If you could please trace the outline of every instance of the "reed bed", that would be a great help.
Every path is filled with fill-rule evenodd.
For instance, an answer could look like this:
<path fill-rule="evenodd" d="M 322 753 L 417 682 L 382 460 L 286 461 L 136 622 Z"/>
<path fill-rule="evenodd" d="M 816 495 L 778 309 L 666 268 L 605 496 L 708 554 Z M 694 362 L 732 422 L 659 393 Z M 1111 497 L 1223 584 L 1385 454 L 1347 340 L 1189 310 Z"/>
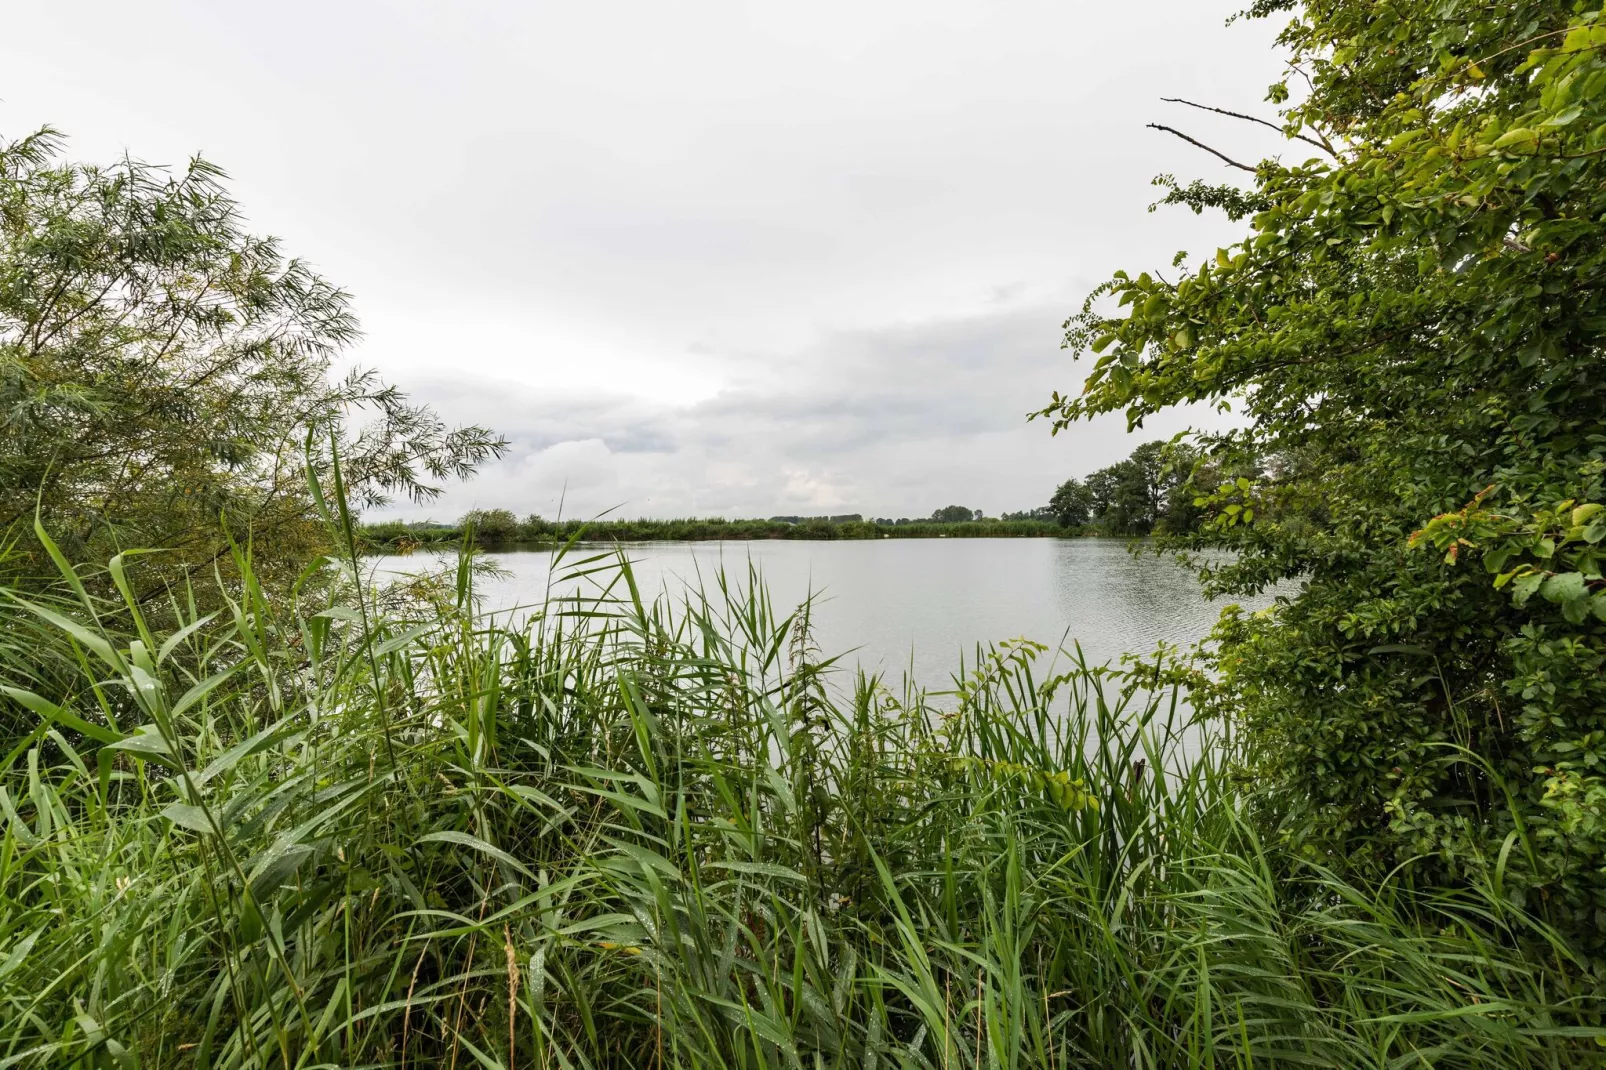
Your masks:
<path fill-rule="evenodd" d="M 955 1070 L 962 1067 L 1564 1067 L 1604 1062 L 1598 980 L 1565 946 L 1488 884 L 1426 891 L 1397 878 L 1361 885 L 1298 855 L 1275 836 L 1277 807 L 1244 774 L 1252 748 L 1220 724 L 1194 724 L 1175 694 L 1148 692 L 1067 652 L 1016 640 L 987 647 L 937 695 L 843 671 L 810 642 L 809 607 L 774 607 L 758 574 L 711 577 L 708 590 L 677 600 L 645 598 L 624 559 L 571 556 L 562 567 L 593 580 L 592 594 L 534 607 L 517 621 L 476 611 L 471 565 L 407 593 L 370 591 L 351 562 L 326 562 L 288 597 L 270 599 L 240 553 L 215 615 L 190 591 L 156 611 L 134 596 L 124 557 L 86 586 L 73 572 L 61 598 L 8 595 L 0 609 L 5 747 L 0 799 L 0 1067 L 759 1067 Z"/>

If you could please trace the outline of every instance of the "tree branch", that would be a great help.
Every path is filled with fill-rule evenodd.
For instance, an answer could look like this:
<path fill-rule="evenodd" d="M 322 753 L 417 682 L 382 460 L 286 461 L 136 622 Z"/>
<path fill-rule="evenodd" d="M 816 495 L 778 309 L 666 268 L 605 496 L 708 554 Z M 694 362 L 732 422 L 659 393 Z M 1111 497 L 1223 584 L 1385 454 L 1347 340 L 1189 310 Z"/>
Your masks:
<path fill-rule="evenodd" d="M 1211 106 L 1202 105 L 1182 98 L 1160 98 L 1165 102 L 1180 103 L 1190 107 L 1244 120 L 1264 126 L 1287 136 L 1287 131 L 1282 127 L 1269 121 L 1245 114 Z M 1331 146 L 1303 134 L 1296 133 L 1291 136 L 1332 155 L 1337 159 L 1337 154 Z"/>
<path fill-rule="evenodd" d="M 1224 154 L 1173 128 L 1159 124 L 1151 123 L 1147 127 L 1170 133 L 1193 145 L 1210 153 L 1222 160 L 1230 166 L 1252 173 L 1256 173 L 1256 168 L 1244 164 L 1232 159 Z"/>

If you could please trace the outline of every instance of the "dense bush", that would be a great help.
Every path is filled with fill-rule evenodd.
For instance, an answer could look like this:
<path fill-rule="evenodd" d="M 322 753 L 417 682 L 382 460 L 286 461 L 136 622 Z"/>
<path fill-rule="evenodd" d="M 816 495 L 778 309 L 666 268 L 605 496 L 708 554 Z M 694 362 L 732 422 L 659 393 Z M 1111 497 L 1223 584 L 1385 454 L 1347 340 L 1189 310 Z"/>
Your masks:
<path fill-rule="evenodd" d="M 1281 39 L 1291 50 L 1291 81 L 1271 87 L 1274 102 L 1305 94 L 1281 116 L 1293 162 L 1260 162 L 1252 190 L 1170 182 L 1164 201 L 1251 219 L 1244 240 L 1177 274 L 1116 275 L 1071 323 L 1070 345 L 1100 354 L 1083 391 L 1045 410 L 1058 424 L 1123 409 L 1133 427 L 1169 404 L 1232 399 L 1248 426 L 1201 442 L 1217 466 L 1276 458 L 1260 478 L 1226 479 L 1197 497 L 1210 522 L 1182 544 L 1237 551 L 1202 573 L 1214 590 L 1240 593 L 1299 579 L 1303 593 L 1274 613 L 1229 619 L 1220 633 L 1215 700 L 1265 745 L 1258 770 L 1305 819 L 1297 830 L 1316 857 L 1386 868 L 1409 861 L 1408 878 L 1442 884 L 1497 875 L 1516 901 L 1534 904 L 1600 953 L 1606 901 L 1606 601 L 1599 568 L 1606 445 L 1606 244 L 1606 24 L 1597 10 L 1557 1 L 1411 3 L 1315 0 L 1300 7 Z M 1261 0 L 1258 15 L 1294 9 L 1293 3 Z"/>
<path fill-rule="evenodd" d="M 482 540 L 493 543 L 507 541 L 518 538 L 523 532 L 520 522 L 511 511 L 503 509 L 490 509 L 488 510 L 473 510 L 466 514 L 459 523 L 459 528 L 465 531 L 469 531 Z"/>

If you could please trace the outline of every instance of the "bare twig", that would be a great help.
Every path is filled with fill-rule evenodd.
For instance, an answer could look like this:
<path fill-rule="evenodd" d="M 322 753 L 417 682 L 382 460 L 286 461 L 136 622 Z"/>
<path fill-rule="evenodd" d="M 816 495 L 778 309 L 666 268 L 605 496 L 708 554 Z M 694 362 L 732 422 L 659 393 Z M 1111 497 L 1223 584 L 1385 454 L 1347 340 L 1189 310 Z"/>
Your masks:
<path fill-rule="evenodd" d="M 1257 117 L 1220 108 L 1200 104 L 1181 98 L 1160 98 L 1165 102 L 1179 103 L 1191 107 L 1259 124 L 1287 136 L 1286 129 L 1274 123 Z M 1336 158 L 1337 154 L 1331 146 L 1303 134 L 1295 133 L 1293 137 L 1332 155 Z"/>
<path fill-rule="evenodd" d="M 1239 162 L 1187 135 L 1171 127 L 1159 124 L 1149 123 L 1147 127 L 1171 133 L 1185 141 L 1210 153 L 1222 160 L 1230 166 L 1252 173 L 1256 172 L 1255 168 Z"/>

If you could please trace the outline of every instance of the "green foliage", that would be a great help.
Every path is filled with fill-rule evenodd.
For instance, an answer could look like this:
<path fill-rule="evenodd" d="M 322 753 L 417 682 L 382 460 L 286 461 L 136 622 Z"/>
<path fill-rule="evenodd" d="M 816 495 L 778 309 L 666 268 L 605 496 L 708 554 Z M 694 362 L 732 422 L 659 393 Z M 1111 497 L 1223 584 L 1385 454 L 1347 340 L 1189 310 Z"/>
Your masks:
<path fill-rule="evenodd" d="M 999 519 L 1003 521 L 1025 521 L 1042 520 L 1058 522 L 1058 517 L 1051 506 L 1040 506 L 1032 509 L 1016 511 L 1007 511 L 1002 513 Z"/>
<path fill-rule="evenodd" d="M 1163 206 L 1181 205 L 1189 208 L 1196 214 L 1201 214 L 1207 209 L 1220 210 L 1231 220 L 1236 222 L 1256 212 L 1263 211 L 1273 206 L 1269 200 L 1253 191 L 1247 191 L 1229 184 L 1209 184 L 1197 179 L 1185 187 L 1179 185 L 1172 175 L 1163 175 L 1156 178 L 1153 184 L 1167 190 L 1165 196 L 1150 206 L 1148 211 L 1153 212 Z"/>
<path fill-rule="evenodd" d="M 1498 871 L 1513 901 L 1536 903 L 1599 953 L 1606 898 L 1606 785 L 1599 766 L 1606 732 L 1606 623 L 1596 611 L 1606 404 L 1606 245 L 1606 21 L 1584 5 L 1538 0 L 1507 3 L 1310 0 L 1281 34 L 1305 97 L 1281 115 L 1299 162 L 1262 161 L 1246 200 L 1172 190 L 1183 204 L 1255 210 L 1246 238 L 1173 279 L 1118 273 L 1069 324 L 1068 345 L 1098 356 L 1079 396 L 1056 396 L 1045 413 L 1060 426 L 1098 413 L 1125 410 L 1130 426 L 1175 403 L 1231 401 L 1248 422 L 1243 430 L 1200 440 L 1213 464 L 1252 469 L 1257 458 L 1277 458 L 1261 475 L 1224 481 L 1197 494 L 1209 521 L 1180 544 L 1236 551 L 1201 570 L 1213 590 L 1240 593 L 1295 579 L 1303 591 L 1271 613 L 1223 622 L 1212 699 L 1267 743 L 1258 769 L 1306 819 L 1299 833 L 1321 857 L 1386 867 L 1414 858 L 1409 879 L 1452 882 Z M 1265 2 L 1260 14 L 1294 8 Z"/>
<path fill-rule="evenodd" d="M 1072 478 L 1060 485 L 1050 499 L 1047 509 L 1062 527 L 1079 527 L 1091 521 L 1093 504 L 1091 492 L 1087 485 L 1078 479 Z"/>
<path fill-rule="evenodd" d="M 1197 521 L 1198 511 L 1192 503 L 1201 479 L 1208 479 L 1215 469 L 1198 466 L 1193 452 L 1185 446 L 1157 441 L 1138 445 L 1128 458 L 1089 474 L 1084 481 L 1073 478 L 1058 486 L 1047 508 L 1061 526 L 1087 528 L 1102 534 L 1128 536 L 1185 531 Z"/>
<path fill-rule="evenodd" d="M 796 525 L 814 522 L 823 522 L 833 524 L 846 524 L 863 522 L 864 518 L 861 513 L 814 516 L 784 515 L 769 517 L 771 521 Z"/>
<path fill-rule="evenodd" d="M 176 174 L 129 159 L 105 167 L 61 161 L 61 138 L 48 129 L 0 147 L 0 484 L 0 530 L 24 537 L 27 551 L 6 563 L 26 576 L 54 574 L 27 534 L 36 506 L 73 556 L 104 559 L 126 544 L 161 547 L 173 560 L 205 568 L 228 559 L 226 530 L 257 542 L 259 568 L 289 580 L 324 538 L 304 482 L 303 442 L 314 427 L 324 443 L 335 432 L 355 501 L 373 506 L 398 493 L 421 501 L 437 492 L 429 481 L 465 475 L 503 448 L 500 440 L 476 427 L 453 429 L 366 371 L 331 381 L 332 364 L 359 333 L 346 294 L 280 251 L 277 241 L 248 234 L 217 167 L 198 159 Z"/>
<path fill-rule="evenodd" d="M 517 518 L 511 511 L 503 509 L 477 510 L 466 513 L 457 525 L 460 529 L 471 532 L 487 542 L 500 542 L 515 539 L 521 534 L 521 525 Z M 539 518 L 533 518 L 538 525 Z"/>
<path fill-rule="evenodd" d="M 690 541 L 793 539 L 813 540 L 958 537 L 963 538 L 1056 537 L 1068 534 L 1049 515 L 947 522 L 890 519 L 835 521 L 818 518 L 795 523 L 788 519 L 748 520 L 713 517 L 660 520 L 622 520 L 612 519 L 549 521 L 535 515 L 509 528 L 510 512 L 496 510 L 469 514 L 457 525 L 407 524 L 392 521 L 364 525 L 361 532 L 366 544 L 375 548 L 405 549 L 423 545 L 458 543 L 464 540 L 470 519 L 476 519 L 473 535 L 479 545 L 496 546 L 511 542 L 550 544 L 579 540 L 591 542 Z M 483 522 L 494 514 L 488 531 Z"/>
<path fill-rule="evenodd" d="M 1429 891 L 1348 881 L 1255 832 L 1260 801 L 1233 777 L 1238 741 L 1179 717 L 1175 697 L 1132 690 L 1069 653 L 1015 641 L 984 650 L 945 696 L 862 678 L 838 688 L 808 640 L 808 606 L 778 614 L 751 570 L 677 606 L 641 603 L 627 565 L 602 556 L 557 562 L 598 579 L 600 596 L 544 606 L 514 627 L 475 616 L 471 568 L 417 580 L 411 599 L 361 591 L 347 566 L 296 609 L 267 595 L 243 555 L 215 624 L 185 616 L 163 631 L 130 599 L 0 599 L 0 664 L 15 708 L 0 777 L 0 1053 L 7 1066 L 371 1066 L 823 1068 L 1344 1066 L 1545 1067 L 1598 1064 L 1606 1032 L 1585 966 L 1492 883 Z M 32 672 L 57 655 L 77 671 L 50 684 Z"/>
<path fill-rule="evenodd" d="M 1092 516 L 1110 533 L 1126 535 L 1147 534 L 1154 530 L 1165 508 L 1169 481 L 1163 477 L 1163 443 L 1153 442 L 1138 446 L 1129 458 L 1088 475 L 1086 483 Z"/>
<path fill-rule="evenodd" d="M 960 523 L 982 519 L 982 512 L 958 505 L 952 505 L 936 509 L 931 517 L 931 522 L 940 524 Z"/>

